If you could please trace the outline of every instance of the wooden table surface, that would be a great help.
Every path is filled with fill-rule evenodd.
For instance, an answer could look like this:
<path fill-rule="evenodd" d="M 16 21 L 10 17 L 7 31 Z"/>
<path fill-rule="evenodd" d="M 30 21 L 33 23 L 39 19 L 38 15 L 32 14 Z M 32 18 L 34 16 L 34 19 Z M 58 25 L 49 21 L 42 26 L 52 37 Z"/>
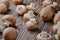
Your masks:
<path fill-rule="evenodd" d="M 35 38 L 39 32 L 40 33 L 41 31 L 46 31 L 49 33 L 53 36 L 53 40 L 56 40 L 54 39 L 54 34 L 52 33 L 52 28 L 54 24 L 53 23 L 51 20 L 50 22 L 44 22 L 44 21 L 40 20 L 39 15 L 38 14 L 36 19 L 37 19 L 37 22 L 38 22 L 38 29 L 34 31 L 30 31 L 28 30 L 25 25 L 25 22 L 23 20 L 22 16 L 18 16 L 18 14 L 16 13 L 15 8 L 16 8 L 16 5 L 15 5 L 11 2 L 11 0 L 9 2 L 10 2 L 10 7 L 9 10 L 7 11 L 7 14 L 0 14 L 0 25 L 2 25 L 2 21 L 1 20 L 3 16 L 9 14 L 9 15 L 13 15 L 16 20 L 16 24 L 15 24 L 18 30 L 19 30 L 19 34 L 17 38 L 17 40 L 35 40 Z M 39 14 L 39 12 L 40 12 L 41 8 L 40 8 L 41 7 L 41 3 L 43 0 L 25 0 L 26 1 L 25 4 L 29 4 L 30 2 L 36 2 L 36 4 L 38 4 L 39 5 L 39 8 L 38 8 L 37 13 Z M 0 36 L 0 40 L 3 40 L 2 37 Z M 24 0 L 23 0 L 24 1 Z M 52 1 L 53 1 L 53 0 Z M 55 1 L 55 0 L 54 0 Z"/>

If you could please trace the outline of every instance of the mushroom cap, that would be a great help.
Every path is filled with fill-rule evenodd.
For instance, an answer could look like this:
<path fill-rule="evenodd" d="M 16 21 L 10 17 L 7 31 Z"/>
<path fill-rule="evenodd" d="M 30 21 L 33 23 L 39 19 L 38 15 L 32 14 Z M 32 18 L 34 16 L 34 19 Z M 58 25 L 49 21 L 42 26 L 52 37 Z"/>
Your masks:
<path fill-rule="evenodd" d="M 48 7 L 43 8 L 40 13 L 40 18 L 43 20 L 47 21 L 51 20 L 54 14 L 54 11 L 51 6 L 46 6 Z"/>
<path fill-rule="evenodd" d="M 18 35 L 18 30 L 14 28 L 10 27 L 8 28 L 6 28 L 3 32 L 3 38 L 6 40 L 16 40 L 16 39 Z"/>
<path fill-rule="evenodd" d="M 33 30 L 37 29 L 38 25 L 35 18 L 31 18 L 26 24 L 26 26 L 29 30 Z"/>
<path fill-rule="evenodd" d="M 16 19 L 13 19 L 15 18 L 11 15 L 5 15 L 4 17 L 3 15 L 2 21 L 5 22 L 8 20 L 9 21 L 13 24 L 17 23 L 16 22 Z"/>
<path fill-rule="evenodd" d="M 60 20 L 60 12 L 58 12 L 55 16 L 53 21 L 56 25 Z"/>
<path fill-rule="evenodd" d="M 36 38 L 36 40 L 52 40 L 52 36 L 46 32 L 44 31 L 40 33 L 39 33 Z"/>
<path fill-rule="evenodd" d="M 22 0 L 13 0 L 11 1 L 15 4 L 19 4 L 22 3 Z"/>
<path fill-rule="evenodd" d="M 10 5 L 10 4 L 8 0 L 1 0 L 0 3 L 4 3 L 7 7 L 8 9 Z"/>
<path fill-rule="evenodd" d="M 23 19 L 25 20 L 23 21 L 28 21 L 32 18 L 36 18 L 36 17 L 33 13 L 33 11 L 28 11 L 28 13 L 24 14 Z"/>
<path fill-rule="evenodd" d="M 0 13 L 4 13 L 7 12 L 7 8 L 5 4 L 4 3 L 0 3 Z"/>
<path fill-rule="evenodd" d="M 24 14 L 28 11 L 26 7 L 23 5 L 18 5 L 17 4 L 16 11 L 19 15 L 23 15 Z"/>
<path fill-rule="evenodd" d="M 52 1 L 50 0 L 44 0 L 42 4 L 44 8 L 45 7 L 48 5 L 52 4 Z"/>
<path fill-rule="evenodd" d="M 27 8 L 28 9 L 34 12 L 35 14 L 37 10 L 39 6 L 39 5 L 35 3 L 29 3 L 31 4 L 26 6 Z"/>

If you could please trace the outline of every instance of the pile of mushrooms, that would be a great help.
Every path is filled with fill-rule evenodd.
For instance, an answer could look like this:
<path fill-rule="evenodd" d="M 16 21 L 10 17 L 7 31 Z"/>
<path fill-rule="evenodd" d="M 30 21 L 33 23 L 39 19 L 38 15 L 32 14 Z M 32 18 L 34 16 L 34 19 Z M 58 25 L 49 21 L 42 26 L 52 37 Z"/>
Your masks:
<path fill-rule="evenodd" d="M 10 5 L 9 1 L 5 0 L 0 0 L 0 13 L 4 13 L 7 12 L 8 9 Z"/>
<path fill-rule="evenodd" d="M 44 31 L 43 31 L 36 36 L 36 40 L 52 40 L 52 36 L 48 33 Z"/>

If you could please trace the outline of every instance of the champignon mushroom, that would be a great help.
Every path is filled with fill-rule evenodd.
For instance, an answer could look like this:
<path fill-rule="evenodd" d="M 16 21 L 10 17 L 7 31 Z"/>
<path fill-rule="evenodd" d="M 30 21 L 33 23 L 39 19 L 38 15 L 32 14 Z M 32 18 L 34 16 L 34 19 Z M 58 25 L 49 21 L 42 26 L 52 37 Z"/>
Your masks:
<path fill-rule="evenodd" d="M 52 1 L 50 0 L 44 0 L 42 4 L 42 7 L 45 7 L 52 4 Z"/>
<path fill-rule="evenodd" d="M 43 31 L 37 35 L 36 40 L 52 40 L 52 36 L 46 32 L 44 31 Z"/>
<path fill-rule="evenodd" d="M 20 15 L 26 14 L 25 13 L 29 10 L 23 5 L 17 5 L 16 10 L 16 12 Z"/>
<path fill-rule="evenodd" d="M 5 4 L 4 3 L 0 3 L 0 13 L 4 13 L 7 12 L 7 8 Z"/>
<path fill-rule="evenodd" d="M 53 22 L 54 20 L 54 22 L 56 25 L 59 20 L 60 22 L 60 11 L 58 11 L 58 12 L 55 16 Z"/>
<path fill-rule="evenodd" d="M 15 25 L 16 21 L 13 16 L 9 15 L 4 15 L 6 16 L 3 16 L 2 20 L 5 26 L 9 27 L 11 25 Z"/>
<path fill-rule="evenodd" d="M 15 4 L 21 4 L 22 2 L 22 0 L 13 0 L 11 1 Z"/>
<path fill-rule="evenodd" d="M 8 8 L 9 8 L 10 4 L 8 0 L 0 0 L 0 3 L 4 3 L 7 7 Z"/>
<path fill-rule="evenodd" d="M 23 18 L 26 23 L 28 21 L 32 18 L 36 18 L 36 17 L 33 13 L 33 11 L 28 11 L 28 13 L 24 14 Z"/>
<path fill-rule="evenodd" d="M 16 39 L 18 35 L 18 30 L 14 28 L 10 27 L 8 28 L 6 28 L 3 32 L 3 36 L 4 40 L 16 40 Z"/>
<path fill-rule="evenodd" d="M 39 5 L 35 3 L 29 3 L 31 4 L 26 6 L 27 8 L 35 13 L 36 13 L 36 12 L 39 7 Z"/>
<path fill-rule="evenodd" d="M 26 26 L 29 30 L 33 30 L 37 29 L 38 26 L 37 22 L 35 18 L 31 18 L 26 24 Z"/>

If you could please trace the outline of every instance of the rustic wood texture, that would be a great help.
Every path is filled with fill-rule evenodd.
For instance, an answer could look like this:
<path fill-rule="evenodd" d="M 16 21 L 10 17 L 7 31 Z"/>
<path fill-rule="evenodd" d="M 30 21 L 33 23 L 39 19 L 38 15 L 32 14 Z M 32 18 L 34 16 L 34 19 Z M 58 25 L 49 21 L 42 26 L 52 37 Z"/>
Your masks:
<path fill-rule="evenodd" d="M 1 20 L 3 16 L 9 14 L 9 15 L 13 15 L 16 20 L 16 24 L 15 24 L 18 30 L 19 30 L 19 34 L 16 40 L 35 40 L 35 38 L 39 32 L 40 33 L 42 31 L 46 31 L 52 35 L 53 36 L 53 40 L 56 40 L 54 38 L 54 34 L 52 33 L 52 29 L 53 25 L 54 25 L 52 21 L 48 22 L 43 22 L 45 21 L 40 20 L 39 15 L 41 8 L 41 4 L 43 0 L 23 0 L 23 2 L 27 5 L 28 4 L 31 2 L 36 2 L 34 3 L 38 4 L 39 7 L 37 11 L 36 11 L 38 14 L 36 18 L 38 23 L 38 29 L 34 31 L 30 31 L 26 28 L 25 23 L 23 20 L 23 17 L 22 16 L 18 16 L 18 15 L 15 10 L 16 6 L 16 5 L 13 4 L 11 0 L 9 0 L 10 4 L 10 7 L 8 11 L 7 10 L 7 14 L 0 14 L 0 25 L 2 25 L 2 21 Z M 0 40 L 3 40 L 2 36 L 0 36 Z M 57 0 L 53 0 L 51 1 L 55 1 Z M 26 2 L 24 2 L 24 1 L 25 1 Z"/>

